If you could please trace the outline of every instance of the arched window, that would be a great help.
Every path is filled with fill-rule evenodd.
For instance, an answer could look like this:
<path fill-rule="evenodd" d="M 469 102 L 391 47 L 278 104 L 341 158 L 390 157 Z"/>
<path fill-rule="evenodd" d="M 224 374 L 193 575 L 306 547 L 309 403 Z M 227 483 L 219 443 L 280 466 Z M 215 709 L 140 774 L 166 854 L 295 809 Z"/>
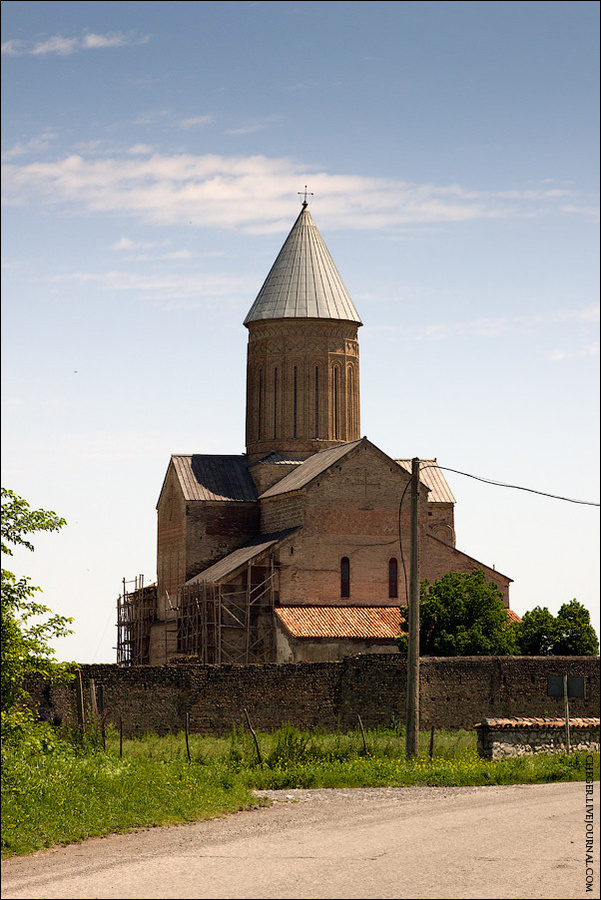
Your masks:
<path fill-rule="evenodd" d="M 350 563 L 349 558 L 343 557 L 341 560 L 340 572 L 341 588 L 341 598 L 350 598 Z"/>
<path fill-rule="evenodd" d="M 398 598 L 398 566 L 396 557 L 389 560 L 388 569 L 389 593 L 389 598 Z"/>

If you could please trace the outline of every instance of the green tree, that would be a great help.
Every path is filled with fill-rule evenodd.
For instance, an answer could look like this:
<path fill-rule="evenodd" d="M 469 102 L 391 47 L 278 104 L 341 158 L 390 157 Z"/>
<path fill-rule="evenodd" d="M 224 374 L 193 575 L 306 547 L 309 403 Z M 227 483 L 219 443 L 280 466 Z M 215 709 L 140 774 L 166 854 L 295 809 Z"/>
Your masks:
<path fill-rule="evenodd" d="M 590 615 L 587 609 L 575 599 L 562 605 L 556 617 L 545 607 L 538 606 L 523 615 L 522 619 L 515 627 L 519 654 L 536 656 L 541 655 L 597 655 L 599 644 L 594 628 L 590 622 Z"/>
<path fill-rule="evenodd" d="M 537 606 L 532 610 L 524 613 L 520 622 L 516 624 L 516 635 L 518 651 L 521 655 L 530 656 L 549 655 L 553 654 L 556 641 L 557 625 L 555 618 L 546 607 Z"/>
<path fill-rule="evenodd" d="M 420 654 L 438 656 L 497 655 L 513 654 L 517 651 L 513 625 L 509 621 L 500 591 L 493 582 L 487 582 L 485 574 L 481 569 L 470 573 L 447 573 L 433 584 L 423 580 L 420 589 Z M 407 646 L 402 634 L 398 642 L 400 651 Z"/>
<path fill-rule="evenodd" d="M 69 625 L 73 620 L 53 613 L 50 609 L 33 598 L 40 588 L 31 584 L 28 577 L 18 577 L 3 567 L 1 573 L 1 663 L 0 678 L 2 721 L 4 726 L 7 714 L 26 706 L 25 677 L 37 673 L 53 681 L 63 680 L 67 673 L 67 665 L 55 662 L 50 640 L 71 633 Z M 28 502 L 10 490 L 2 488 L 1 551 L 6 556 L 13 556 L 13 547 L 21 546 L 34 551 L 29 535 L 39 531 L 56 532 L 67 523 L 52 511 L 30 509 Z"/>
<path fill-rule="evenodd" d="M 590 622 L 590 615 L 587 609 L 575 599 L 561 606 L 556 617 L 556 629 L 553 655 L 598 655 L 599 643 L 595 630 Z"/>

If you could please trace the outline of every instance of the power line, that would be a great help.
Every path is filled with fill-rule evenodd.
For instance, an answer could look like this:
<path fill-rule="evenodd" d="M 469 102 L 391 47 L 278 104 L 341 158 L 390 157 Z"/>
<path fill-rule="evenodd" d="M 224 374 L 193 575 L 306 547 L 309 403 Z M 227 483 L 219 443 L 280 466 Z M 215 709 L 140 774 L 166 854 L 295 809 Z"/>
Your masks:
<path fill-rule="evenodd" d="M 601 505 L 597 502 L 586 501 L 569 498 L 530 488 L 498 481 L 458 470 L 453 468 L 442 466 L 437 463 L 436 464 L 420 465 L 420 472 L 428 468 L 435 468 L 463 475 L 482 482 L 511 489 L 520 490 L 551 498 L 582 505 L 597 507 Z M 399 503 L 398 514 L 398 540 L 402 565 L 404 574 L 406 596 L 408 596 L 407 571 L 405 562 L 402 539 L 401 520 L 401 514 L 404 498 L 411 481 L 408 481 L 404 489 Z"/>
<path fill-rule="evenodd" d="M 420 470 L 433 467 L 463 475 L 467 477 L 487 483 L 512 489 L 520 490 L 560 500 L 577 504 L 597 507 L 601 506 L 598 502 L 584 501 L 552 494 L 534 489 L 513 484 L 506 483 L 482 477 L 451 468 L 433 464 L 420 467 Z"/>

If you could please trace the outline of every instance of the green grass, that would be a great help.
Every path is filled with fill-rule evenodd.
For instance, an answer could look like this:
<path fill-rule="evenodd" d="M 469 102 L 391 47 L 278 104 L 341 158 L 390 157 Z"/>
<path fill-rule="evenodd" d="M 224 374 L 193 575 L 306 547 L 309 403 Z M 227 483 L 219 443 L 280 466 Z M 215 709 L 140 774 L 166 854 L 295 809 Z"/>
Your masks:
<path fill-rule="evenodd" d="M 123 755 L 119 756 L 119 738 L 113 731 L 108 737 L 106 753 L 97 741 L 80 742 L 58 738 L 48 727 L 37 728 L 30 738 L 13 744 L 7 740 L 2 749 L 2 856 L 23 855 L 45 847 L 79 841 L 91 836 L 126 831 L 138 828 L 195 821 L 261 805 L 252 790 L 417 785 L 483 785 L 585 780 L 584 754 L 540 754 L 501 761 L 484 761 L 477 756 L 473 732 L 437 733 L 432 759 L 428 755 L 429 735 L 421 735 L 419 759 L 405 760 L 403 729 L 375 729 L 366 731 L 367 753 L 360 731 L 329 733 L 284 727 L 271 734 L 258 734 L 262 766 L 250 733 L 233 731 L 226 739 L 190 735 L 190 763 L 183 734 L 163 737 L 152 735 L 123 742 Z M 595 777 L 599 778 L 599 754 L 595 754 Z"/>

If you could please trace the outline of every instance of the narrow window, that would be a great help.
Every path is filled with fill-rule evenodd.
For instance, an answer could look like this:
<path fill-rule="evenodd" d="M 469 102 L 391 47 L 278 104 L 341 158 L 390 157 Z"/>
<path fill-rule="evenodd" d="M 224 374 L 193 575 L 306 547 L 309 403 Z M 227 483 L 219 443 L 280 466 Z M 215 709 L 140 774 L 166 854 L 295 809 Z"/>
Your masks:
<path fill-rule="evenodd" d="M 341 560 L 341 598 L 350 598 L 350 563 L 349 558 L 343 557 Z"/>
<path fill-rule="evenodd" d="M 338 367 L 334 367 L 333 372 L 333 437 L 335 441 L 339 438 L 339 392 Z"/>
<path fill-rule="evenodd" d="M 356 431 L 354 417 L 355 410 L 354 399 L 354 375 L 352 367 L 349 366 L 347 370 L 348 398 L 348 402 L 347 406 L 348 412 L 348 427 L 351 431 L 347 431 L 347 438 L 356 439 Z"/>
<path fill-rule="evenodd" d="M 293 375 L 293 436 L 296 440 L 297 436 L 297 423 L 298 401 L 298 393 L 297 366 L 294 366 Z"/>
<path fill-rule="evenodd" d="M 315 438 L 319 438 L 319 367 L 315 366 Z"/>
<path fill-rule="evenodd" d="M 398 598 L 398 566 L 396 558 L 390 558 L 388 566 L 389 594 L 389 598 Z"/>
<path fill-rule="evenodd" d="M 273 418 L 273 439 L 275 440 L 277 437 L 277 421 L 278 399 L 278 370 L 279 369 L 275 368 L 274 373 L 274 395 Z"/>
<path fill-rule="evenodd" d="M 261 440 L 262 434 L 263 394 L 263 376 L 262 369 L 259 369 L 258 376 L 258 407 L 257 424 L 258 440 Z"/>

